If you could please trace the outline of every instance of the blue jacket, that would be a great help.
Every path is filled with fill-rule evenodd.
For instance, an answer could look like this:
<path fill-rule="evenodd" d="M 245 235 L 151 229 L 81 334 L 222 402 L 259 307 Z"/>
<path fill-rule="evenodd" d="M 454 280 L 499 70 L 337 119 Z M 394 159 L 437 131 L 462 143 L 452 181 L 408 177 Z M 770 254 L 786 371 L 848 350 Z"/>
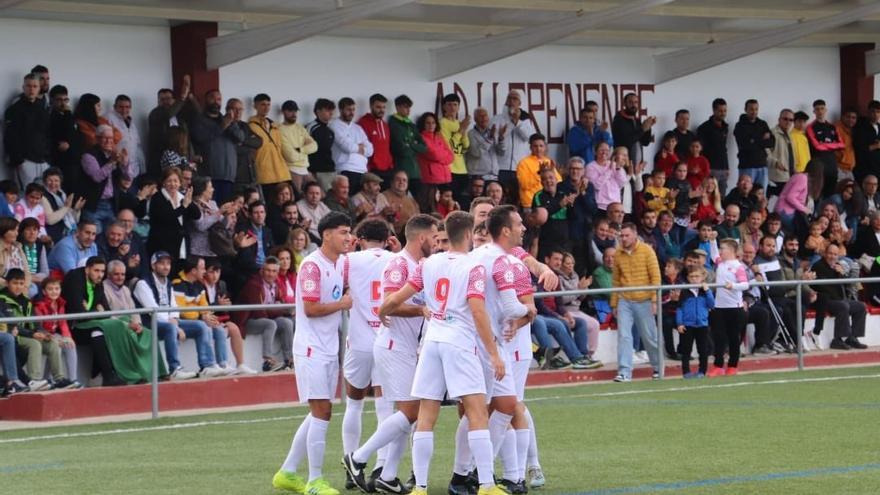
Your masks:
<path fill-rule="evenodd" d="M 704 291 L 700 289 L 698 295 L 694 295 L 690 289 L 681 290 L 678 309 L 676 311 L 676 326 L 695 327 L 708 327 L 709 311 L 715 307 L 715 300 L 712 291 Z"/>
<path fill-rule="evenodd" d="M 569 156 L 579 156 L 584 160 L 585 165 L 594 161 L 595 145 L 601 142 L 606 142 L 613 148 L 613 141 L 611 133 L 607 131 L 603 131 L 600 126 L 596 125 L 591 132 L 587 132 L 581 125 L 575 124 L 569 131 L 566 140 L 569 150 Z"/>
<path fill-rule="evenodd" d="M 88 248 L 81 248 L 77 242 L 76 237 L 76 231 L 57 243 L 50 253 L 47 260 L 50 270 L 59 270 L 65 274 L 74 269 L 83 266 L 88 258 L 99 254 L 96 244 L 92 243 Z"/>

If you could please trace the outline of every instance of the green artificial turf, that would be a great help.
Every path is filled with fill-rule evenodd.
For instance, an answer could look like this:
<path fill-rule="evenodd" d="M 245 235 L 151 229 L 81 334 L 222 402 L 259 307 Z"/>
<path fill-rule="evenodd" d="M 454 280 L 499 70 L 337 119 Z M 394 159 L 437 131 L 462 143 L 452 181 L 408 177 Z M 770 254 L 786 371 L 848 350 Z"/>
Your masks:
<path fill-rule="evenodd" d="M 715 379 L 587 385 L 529 390 L 526 395 L 538 429 L 541 463 L 547 478 L 547 487 L 534 493 L 624 494 L 635 493 L 738 494 L 880 494 L 880 367 L 748 375 Z M 0 432 L 0 494 L 276 494 L 269 482 L 286 454 L 293 433 L 306 411 L 295 408 L 241 413 L 214 414 L 148 421 Z M 455 408 L 444 408 L 436 432 L 429 493 L 444 494 L 452 461 L 453 435 L 457 420 Z M 333 486 L 342 489 L 340 425 L 342 406 L 336 406 L 327 442 L 325 474 Z M 212 422 L 223 422 L 178 428 L 106 434 L 115 430 Z M 364 415 L 364 440 L 376 425 L 370 405 Z M 55 439 L 33 439 L 43 435 L 88 434 Z M 401 468 L 404 479 L 409 471 L 409 455 Z"/>

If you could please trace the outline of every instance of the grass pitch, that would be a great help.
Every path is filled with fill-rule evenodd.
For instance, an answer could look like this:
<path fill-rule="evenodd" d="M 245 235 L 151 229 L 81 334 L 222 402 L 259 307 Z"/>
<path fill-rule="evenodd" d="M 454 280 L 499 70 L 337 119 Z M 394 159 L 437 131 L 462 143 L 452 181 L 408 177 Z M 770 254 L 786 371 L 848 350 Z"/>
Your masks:
<path fill-rule="evenodd" d="M 558 387 L 527 391 L 527 398 L 538 428 L 541 460 L 548 486 L 532 493 L 608 495 L 638 493 L 733 494 L 875 494 L 880 492 L 880 367 L 750 375 L 697 381 L 676 380 Z M 44 428 L 0 433 L 0 494 L 273 494 L 270 480 L 286 454 L 293 433 L 306 410 L 295 408 L 60 428 Z M 457 419 L 454 408 L 444 408 L 436 434 L 429 493 L 444 494 L 451 467 L 454 429 Z M 327 445 L 325 475 L 334 487 L 342 488 L 340 424 L 343 406 L 336 406 Z M 375 417 L 369 405 L 364 414 L 364 440 L 375 428 Z M 408 455 L 400 473 L 409 471 Z"/>

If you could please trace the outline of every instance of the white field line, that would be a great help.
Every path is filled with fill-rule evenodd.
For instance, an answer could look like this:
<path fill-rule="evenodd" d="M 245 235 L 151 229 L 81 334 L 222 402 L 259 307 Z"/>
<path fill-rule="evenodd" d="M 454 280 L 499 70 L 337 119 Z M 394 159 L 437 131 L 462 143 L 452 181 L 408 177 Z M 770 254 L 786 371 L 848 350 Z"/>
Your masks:
<path fill-rule="evenodd" d="M 753 381 L 684 387 L 675 387 L 658 389 L 634 390 L 601 393 L 561 395 L 545 397 L 527 398 L 525 402 L 533 402 L 579 398 L 627 396 L 631 395 L 694 391 L 698 390 L 732 388 L 749 386 L 794 384 L 880 378 L 880 374 L 846 376 L 786 379 L 763 381 Z M 125 428 L 88 432 L 65 433 L 7 439 L 0 439 L 0 444 L 25 443 L 35 441 L 88 437 L 157 431 L 194 428 L 208 426 L 246 424 L 262 423 L 298 419 L 303 419 L 307 415 L 290 415 L 246 420 L 217 420 L 133 428 Z"/>

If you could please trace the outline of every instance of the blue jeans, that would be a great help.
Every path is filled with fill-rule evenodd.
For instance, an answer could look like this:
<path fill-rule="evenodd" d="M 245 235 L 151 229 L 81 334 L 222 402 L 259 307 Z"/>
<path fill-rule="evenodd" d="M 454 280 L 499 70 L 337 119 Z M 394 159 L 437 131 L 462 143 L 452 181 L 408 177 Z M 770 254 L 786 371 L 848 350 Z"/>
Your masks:
<path fill-rule="evenodd" d="M 531 330 L 537 340 L 540 347 L 547 349 L 553 347 L 550 335 L 555 339 L 570 361 L 577 361 L 583 357 L 583 353 L 580 352 L 571 335 L 566 323 L 556 318 L 538 315 L 531 325 Z M 584 325 L 584 347 L 586 347 L 586 325 Z"/>
<path fill-rule="evenodd" d="M 2 360 L 3 367 L 3 371 L 6 381 L 14 381 L 19 379 L 17 370 L 16 353 L 16 339 L 10 334 L 6 332 L 0 332 L 0 360 Z"/>
<path fill-rule="evenodd" d="M 587 322 L 580 318 L 574 318 L 575 324 L 574 328 L 569 330 L 573 335 L 574 341 L 581 355 L 588 355 L 588 341 Z"/>
<path fill-rule="evenodd" d="M 655 316 L 651 313 L 651 301 L 634 302 L 620 297 L 618 304 L 617 313 L 618 331 L 618 374 L 631 379 L 632 373 L 632 333 L 625 329 L 630 329 L 634 324 L 638 329 L 642 343 L 647 351 L 650 362 L 656 372 L 659 368 L 658 340 Z"/>
<path fill-rule="evenodd" d="M 94 211 L 86 210 L 82 210 L 82 217 L 87 220 L 94 221 L 97 225 L 97 233 L 99 234 L 105 230 L 109 225 L 116 221 L 116 217 L 111 200 L 103 199 L 98 202 Z"/>
<path fill-rule="evenodd" d="M 747 175 L 751 177 L 755 186 L 759 185 L 766 191 L 767 186 L 768 182 L 767 167 L 763 166 L 764 167 L 750 168 L 740 169 L 739 171 L 740 175 Z"/>
<path fill-rule="evenodd" d="M 204 322 L 200 320 L 187 320 L 181 319 L 178 323 L 179 327 L 183 330 L 187 337 L 196 339 L 199 366 L 202 368 L 209 367 L 218 363 L 215 359 L 213 333 L 211 328 Z M 222 329 L 222 340 L 225 346 L 226 333 L 225 329 Z"/>

